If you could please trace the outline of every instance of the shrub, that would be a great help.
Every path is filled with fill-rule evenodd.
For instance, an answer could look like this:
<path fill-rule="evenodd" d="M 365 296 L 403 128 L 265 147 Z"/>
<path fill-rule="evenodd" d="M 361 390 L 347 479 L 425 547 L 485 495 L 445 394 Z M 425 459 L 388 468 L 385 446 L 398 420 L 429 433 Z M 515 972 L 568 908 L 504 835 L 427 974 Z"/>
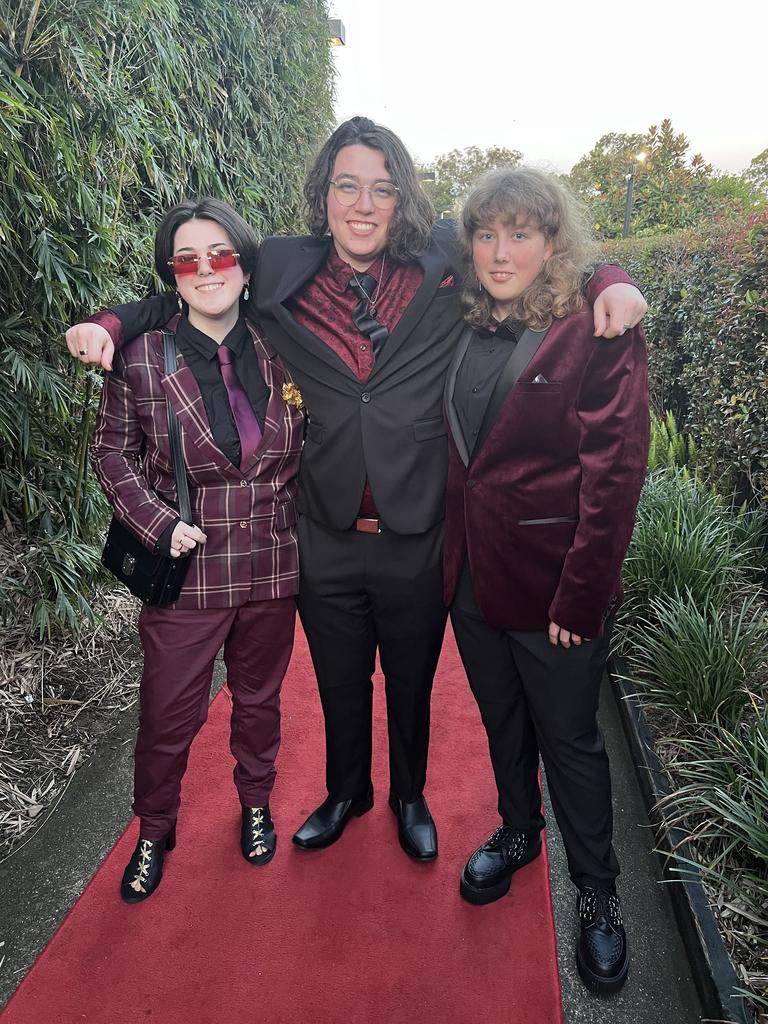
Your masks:
<path fill-rule="evenodd" d="M 684 469 L 650 472 L 640 498 L 634 533 L 624 565 L 626 599 L 620 615 L 623 622 L 650 618 L 652 599 L 665 595 L 688 594 L 692 603 L 700 607 L 709 602 L 724 608 L 735 593 L 749 588 L 760 571 L 755 542 L 762 518 L 746 511 L 734 513 L 729 504 L 710 487 Z"/>
<path fill-rule="evenodd" d="M 757 682 L 765 661 L 765 645 L 768 640 L 768 625 L 763 619 L 760 594 L 754 593 L 733 607 L 725 607 L 710 600 L 695 604 L 690 592 L 676 593 L 651 598 L 648 618 L 633 620 L 627 630 L 628 658 L 630 664 L 640 675 L 636 682 L 653 704 L 670 709 L 683 718 L 687 725 L 717 723 L 734 726 L 740 721 L 746 704 L 749 686 Z"/>
<path fill-rule="evenodd" d="M 697 463 L 709 479 L 722 482 L 723 490 L 737 489 L 768 506 L 768 214 L 763 213 L 735 226 L 715 225 L 701 231 L 605 244 L 605 257 L 624 266 L 644 291 L 650 308 L 644 323 L 649 345 L 652 401 L 658 412 L 672 411 L 681 429 L 694 435 L 698 452 Z"/>

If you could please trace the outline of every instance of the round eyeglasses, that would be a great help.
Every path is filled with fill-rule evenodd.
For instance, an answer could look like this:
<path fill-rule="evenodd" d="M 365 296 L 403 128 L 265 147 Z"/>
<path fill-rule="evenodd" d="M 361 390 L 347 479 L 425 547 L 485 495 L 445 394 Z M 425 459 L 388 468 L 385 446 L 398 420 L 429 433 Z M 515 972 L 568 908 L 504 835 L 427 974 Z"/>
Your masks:
<path fill-rule="evenodd" d="M 390 182 L 384 181 L 377 182 L 370 186 L 363 186 L 351 179 L 330 180 L 329 185 L 333 188 L 336 199 L 342 206 L 351 207 L 357 203 L 363 191 L 367 190 L 374 206 L 378 209 L 384 210 L 393 208 L 397 201 L 400 189 Z"/>

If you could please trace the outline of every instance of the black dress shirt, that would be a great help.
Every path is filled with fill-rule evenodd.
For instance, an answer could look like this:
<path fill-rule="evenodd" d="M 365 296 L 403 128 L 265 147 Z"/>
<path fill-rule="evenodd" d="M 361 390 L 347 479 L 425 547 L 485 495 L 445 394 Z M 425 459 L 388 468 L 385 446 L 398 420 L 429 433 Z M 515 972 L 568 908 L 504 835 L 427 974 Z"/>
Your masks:
<path fill-rule="evenodd" d="M 486 328 L 474 331 L 467 350 L 457 373 L 453 401 L 468 450 L 471 456 L 489 402 L 499 375 L 510 358 L 525 327 L 523 323 L 509 319 L 501 323 L 492 319 Z"/>
<path fill-rule="evenodd" d="M 186 316 L 182 316 L 177 326 L 176 342 L 198 384 L 215 443 L 232 464 L 239 466 L 241 455 L 240 439 L 235 424 L 217 356 L 218 344 L 205 334 L 190 324 Z M 244 320 L 240 318 L 221 343 L 233 352 L 233 363 L 236 374 L 245 391 L 262 430 L 264 425 L 269 396 L 269 391 L 260 370 L 252 339 Z"/>
<path fill-rule="evenodd" d="M 177 349 L 184 357 L 199 387 L 215 444 L 233 465 L 240 466 L 241 446 L 217 355 L 219 344 L 191 324 L 185 314 L 178 322 L 175 338 Z M 221 343 L 233 351 L 235 371 L 263 431 L 269 397 L 269 390 L 261 372 L 252 338 L 244 321 L 241 317 Z M 170 544 L 173 531 L 181 520 L 178 518 L 164 530 L 158 541 L 157 550 L 167 556 L 170 554 Z"/>
<path fill-rule="evenodd" d="M 456 376 L 453 401 L 470 457 L 479 432 L 492 394 L 498 378 L 512 354 L 526 325 L 508 318 L 501 323 L 492 319 L 487 326 L 474 332 Z M 463 611 L 477 618 L 482 618 L 474 596 L 468 559 L 466 555 L 454 597 L 454 604 Z"/>

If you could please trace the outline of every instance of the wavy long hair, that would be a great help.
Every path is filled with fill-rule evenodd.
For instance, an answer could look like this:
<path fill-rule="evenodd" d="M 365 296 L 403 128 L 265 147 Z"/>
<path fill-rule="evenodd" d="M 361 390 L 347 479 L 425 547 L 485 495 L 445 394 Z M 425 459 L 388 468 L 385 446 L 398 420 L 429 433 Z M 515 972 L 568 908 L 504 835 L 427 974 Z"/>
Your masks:
<path fill-rule="evenodd" d="M 399 189 L 398 199 L 390 224 L 387 243 L 387 254 L 401 262 L 410 262 L 428 246 L 434 217 L 433 209 L 418 180 L 413 161 L 401 140 L 390 130 L 367 118 L 358 116 L 343 123 L 337 128 L 321 148 L 308 172 L 304 187 L 307 223 L 310 233 L 319 239 L 328 234 L 327 195 L 335 161 L 340 150 L 348 146 L 359 144 L 381 151 L 384 157 L 385 165 L 394 185 Z"/>
<path fill-rule="evenodd" d="M 497 168 L 483 174 L 470 188 L 456 229 L 464 264 L 462 301 L 465 321 L 471 326 L 480 327 L 488 322 L 495 300 L 480 284 L 474 268 L 472 248 L 474 232 L 498 219 L 513 224 L 522 216 L 541 230 L 552 245 L 553 251 L 540 274 L 524 292 L 514 300 L 510 315 L 533 329 L 544 329 L 555 318 L 561 318 L 581 308 L 584 277 L 592 270 L 597 250 L 587 223 L 585 209 L 558 178 L 533 168 Z"/>

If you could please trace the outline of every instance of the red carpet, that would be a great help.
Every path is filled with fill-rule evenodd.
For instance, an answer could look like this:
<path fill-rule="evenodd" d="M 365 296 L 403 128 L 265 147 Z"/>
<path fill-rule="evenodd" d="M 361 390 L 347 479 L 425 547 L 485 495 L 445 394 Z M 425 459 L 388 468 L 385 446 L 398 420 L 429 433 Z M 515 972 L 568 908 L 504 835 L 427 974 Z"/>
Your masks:
<path fill-rule="evenodd" d="M 228 700 L 221 694 L 212 705 L 209 722 L 195 743 L 185 783 L 177 849 L 167 857 L 162 888 L 144 905 L 127 906 L 118 899 L 119 878 L 137 838 L 135 824 L 123 835 L 5 1009 L 4 1024 L 344 1024 L 562 1024 L 546 863 L 543 857 L 516 874 L 510 896 L 487 907 L 471 907 L 458 897 L 458 873 L 471 848 L 498 823 L 485 738 L 450 635 L 446 643 L 433 697 L 433 734 L 427 795 L 440 833 L 440 856 L 430 864 L 413 863 L 398 847 L 394 817 L 387 806 L 386 741 L 381 694 L 377 691 L 375 771 L 376 805 L 368 815 L 352 821 L 339 844 L 311 854 L 292 847 L 290 835 L 324 794 L 321 715 L 304 640 L 300 636 L 283 692 L 284 736 L 272 805 L 279 836 L 277 858 L 266 868 L 249 867 L 238 852 L 239 810 L 231 778 L 232 760 L 227 746 Z"/>

